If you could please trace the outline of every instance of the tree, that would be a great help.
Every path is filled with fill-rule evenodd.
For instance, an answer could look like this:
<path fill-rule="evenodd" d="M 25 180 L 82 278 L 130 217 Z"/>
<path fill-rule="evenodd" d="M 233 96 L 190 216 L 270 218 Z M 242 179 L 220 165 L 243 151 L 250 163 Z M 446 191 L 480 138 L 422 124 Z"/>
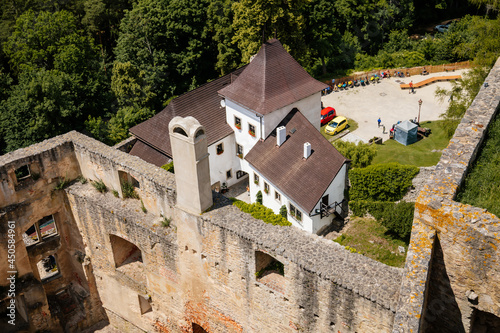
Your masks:
<path fill-rule="evenodd" d="M 256 202 L 260 204 L 262 204 L 262 192 L 259 190 L 256 194 Z"/>
<path fill-rule="evenodd" d="M 76 128 L 74 124 L 78 124 L 82 119 L 84 106 L 81 102 L 77 93 L 78 89 L 74 86 L 78 84 L 71 75 L 55 70 L 48 70 L 43 69 L 36 71 L 21 73 L 19 84 L 13 87 L 9 98 L 2 102 L 0 117 L 0 131 L 4 136 L 7 151 L 12 151 L 69 131 Z"/>
<path fill-rule="evenodd" d="M 377 153 L 375 145 L 369 145 L 362 142 L 355 143 L 346 141 L 336 140 L 333 145 L 336 149 L 346 158 L 351 160 L 351 167 L 358 168 L 362 168 L 366 167 L 370 164 Z"/>
<path fill-rule="evenodd" d="M 16 73 L 43 68 L 48 70 L 55 69 L 71 73 L 86 71 L 91 61 L 96 59 L 98 55 L 93 42 L 78 29 L 75 17 L 67 11 L 60 11 L 53 13 L 43 11 L 38 13 L 28 10 L 17 19 L 14 31 L 4 44 L 4 52 L 9 58 L 9 62 Z"/>
<path fill-rule="evenodd" d="M 233 4 L 234 17 L 233 26 L 235 30 L 235 34 L 233 38 L 233 42 L 237 43 L 242 55 L 242 62 L 245 63 L 249 61 L 250 57 L 258 51 L 263 41 L 267 40 L 275 35 L 286 48 L 288 48 L 292 56 L 296 58 L 305 50 L 303 9 L 307 0 L 241 0 Z"/>
<path fill-rule="evenodd" d="M 173 95 L 182 93 L 216 76 L 213 65 L 216 61 L 217 49 L 206 29 L 206 9 L 208 5 L 207 0 L 176 0 L 168 1 L 152 0 L 140 0 L 134 5 L 133 9 L 125 14 L 120 26 L 121 32 L 115 52 L 118 61 L 123 62 L 129 61 L 146 74 L 145 80 L 157 94 L 156 107 L 160 108 L 163 102 Z"/>

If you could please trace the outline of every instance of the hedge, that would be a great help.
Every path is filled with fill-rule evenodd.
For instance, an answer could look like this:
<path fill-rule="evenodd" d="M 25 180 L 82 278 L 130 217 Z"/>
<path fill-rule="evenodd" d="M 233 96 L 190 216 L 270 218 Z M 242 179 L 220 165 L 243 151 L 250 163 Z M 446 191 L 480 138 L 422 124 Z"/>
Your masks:
<path fill-rule="evenodd" d="M 411 232 L 414 214 L 415 203 L 411 202 L 398 202 L 400 203 L 373 201 L 359 200 L 357 201 L 350 201 L 349 204 L 350 208 L 355 216 L 363 216 L 367 213 L 371 214 L 376 219 L 381 222 L 381 224 L 387 228 L 389 232 L 396 235 L 404 240 L 409 240 Z"/>
<path fill-rule="evenodd" d="M 238 207 L 243 212 L 251 214 L 254 218 L 259 219 L 269 224 L 275 225 L 288 226 L 293 225 L 287 219 L 280 215 L 274 214 L 273 210 L 266 207 L 258 203 L 248 204 L 242 201 L 234 199 L 233 201 L 233 205 Z"/>
<path fill-rule="evenodd" d="M 382 164 L 372 165 L 365 168 L 355 168 L 349 171 L 349 176 L 351 184 L 349 191 L 349 196 L 350 200 L 394 201 L 401 200 L 409 187 L 412 186 L 412 179 L 419 173 L 419 168 L 415 166 L 403 165 L 395 163 Z"/>

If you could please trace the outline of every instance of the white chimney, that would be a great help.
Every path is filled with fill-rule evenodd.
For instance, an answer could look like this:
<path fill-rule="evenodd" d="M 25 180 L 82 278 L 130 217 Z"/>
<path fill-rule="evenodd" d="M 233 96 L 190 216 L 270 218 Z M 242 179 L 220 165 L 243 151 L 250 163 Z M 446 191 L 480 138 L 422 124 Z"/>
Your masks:
<path fill-rule="evenodd" d="M 281 126 L 276 129 L 277 139 L 277 146 L 280 146 L 285 142 L 286 138 L 286 128 L 285 126 Z"/>
<path fill-rule="evenodd" d="M 305 142 L 307 143 L 304 143 L 304 159 L 307 159 L 311 154 L 311 144 L 309 142 Z"/>

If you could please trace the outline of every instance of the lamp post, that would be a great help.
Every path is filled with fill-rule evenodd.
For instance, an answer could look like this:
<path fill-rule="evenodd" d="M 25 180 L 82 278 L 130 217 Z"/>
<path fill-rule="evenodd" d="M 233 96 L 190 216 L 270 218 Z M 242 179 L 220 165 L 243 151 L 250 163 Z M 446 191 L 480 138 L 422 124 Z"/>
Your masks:
<path fill-rule="evenodd" d="M 422 101 L 420 98 L 418 102 L 419 106 L 419 110 L 417 123 L 419 124 L 420 120 L 420 114 L 421 106 L 423 101 Z"/>

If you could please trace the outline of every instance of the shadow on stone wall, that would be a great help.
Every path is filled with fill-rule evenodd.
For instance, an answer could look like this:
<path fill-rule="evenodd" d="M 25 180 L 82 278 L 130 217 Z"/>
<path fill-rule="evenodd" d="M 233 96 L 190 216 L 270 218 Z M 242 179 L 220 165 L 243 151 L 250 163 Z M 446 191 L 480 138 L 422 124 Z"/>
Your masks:
<path fill-rule="evenodd" d="M 442 247 L 438 236 L 436 238 L 431 262 L 430 273 L 428 284 L 427 299 L 424 308 L 425 309 L 422 328 L 422 332 L 427 333 L 439 332 L 440 333 L 466 333 L 462 321 L 461 312 L 455 299 L 455 295 L 451 287 L 450 280 L 445 266 Z"/>

